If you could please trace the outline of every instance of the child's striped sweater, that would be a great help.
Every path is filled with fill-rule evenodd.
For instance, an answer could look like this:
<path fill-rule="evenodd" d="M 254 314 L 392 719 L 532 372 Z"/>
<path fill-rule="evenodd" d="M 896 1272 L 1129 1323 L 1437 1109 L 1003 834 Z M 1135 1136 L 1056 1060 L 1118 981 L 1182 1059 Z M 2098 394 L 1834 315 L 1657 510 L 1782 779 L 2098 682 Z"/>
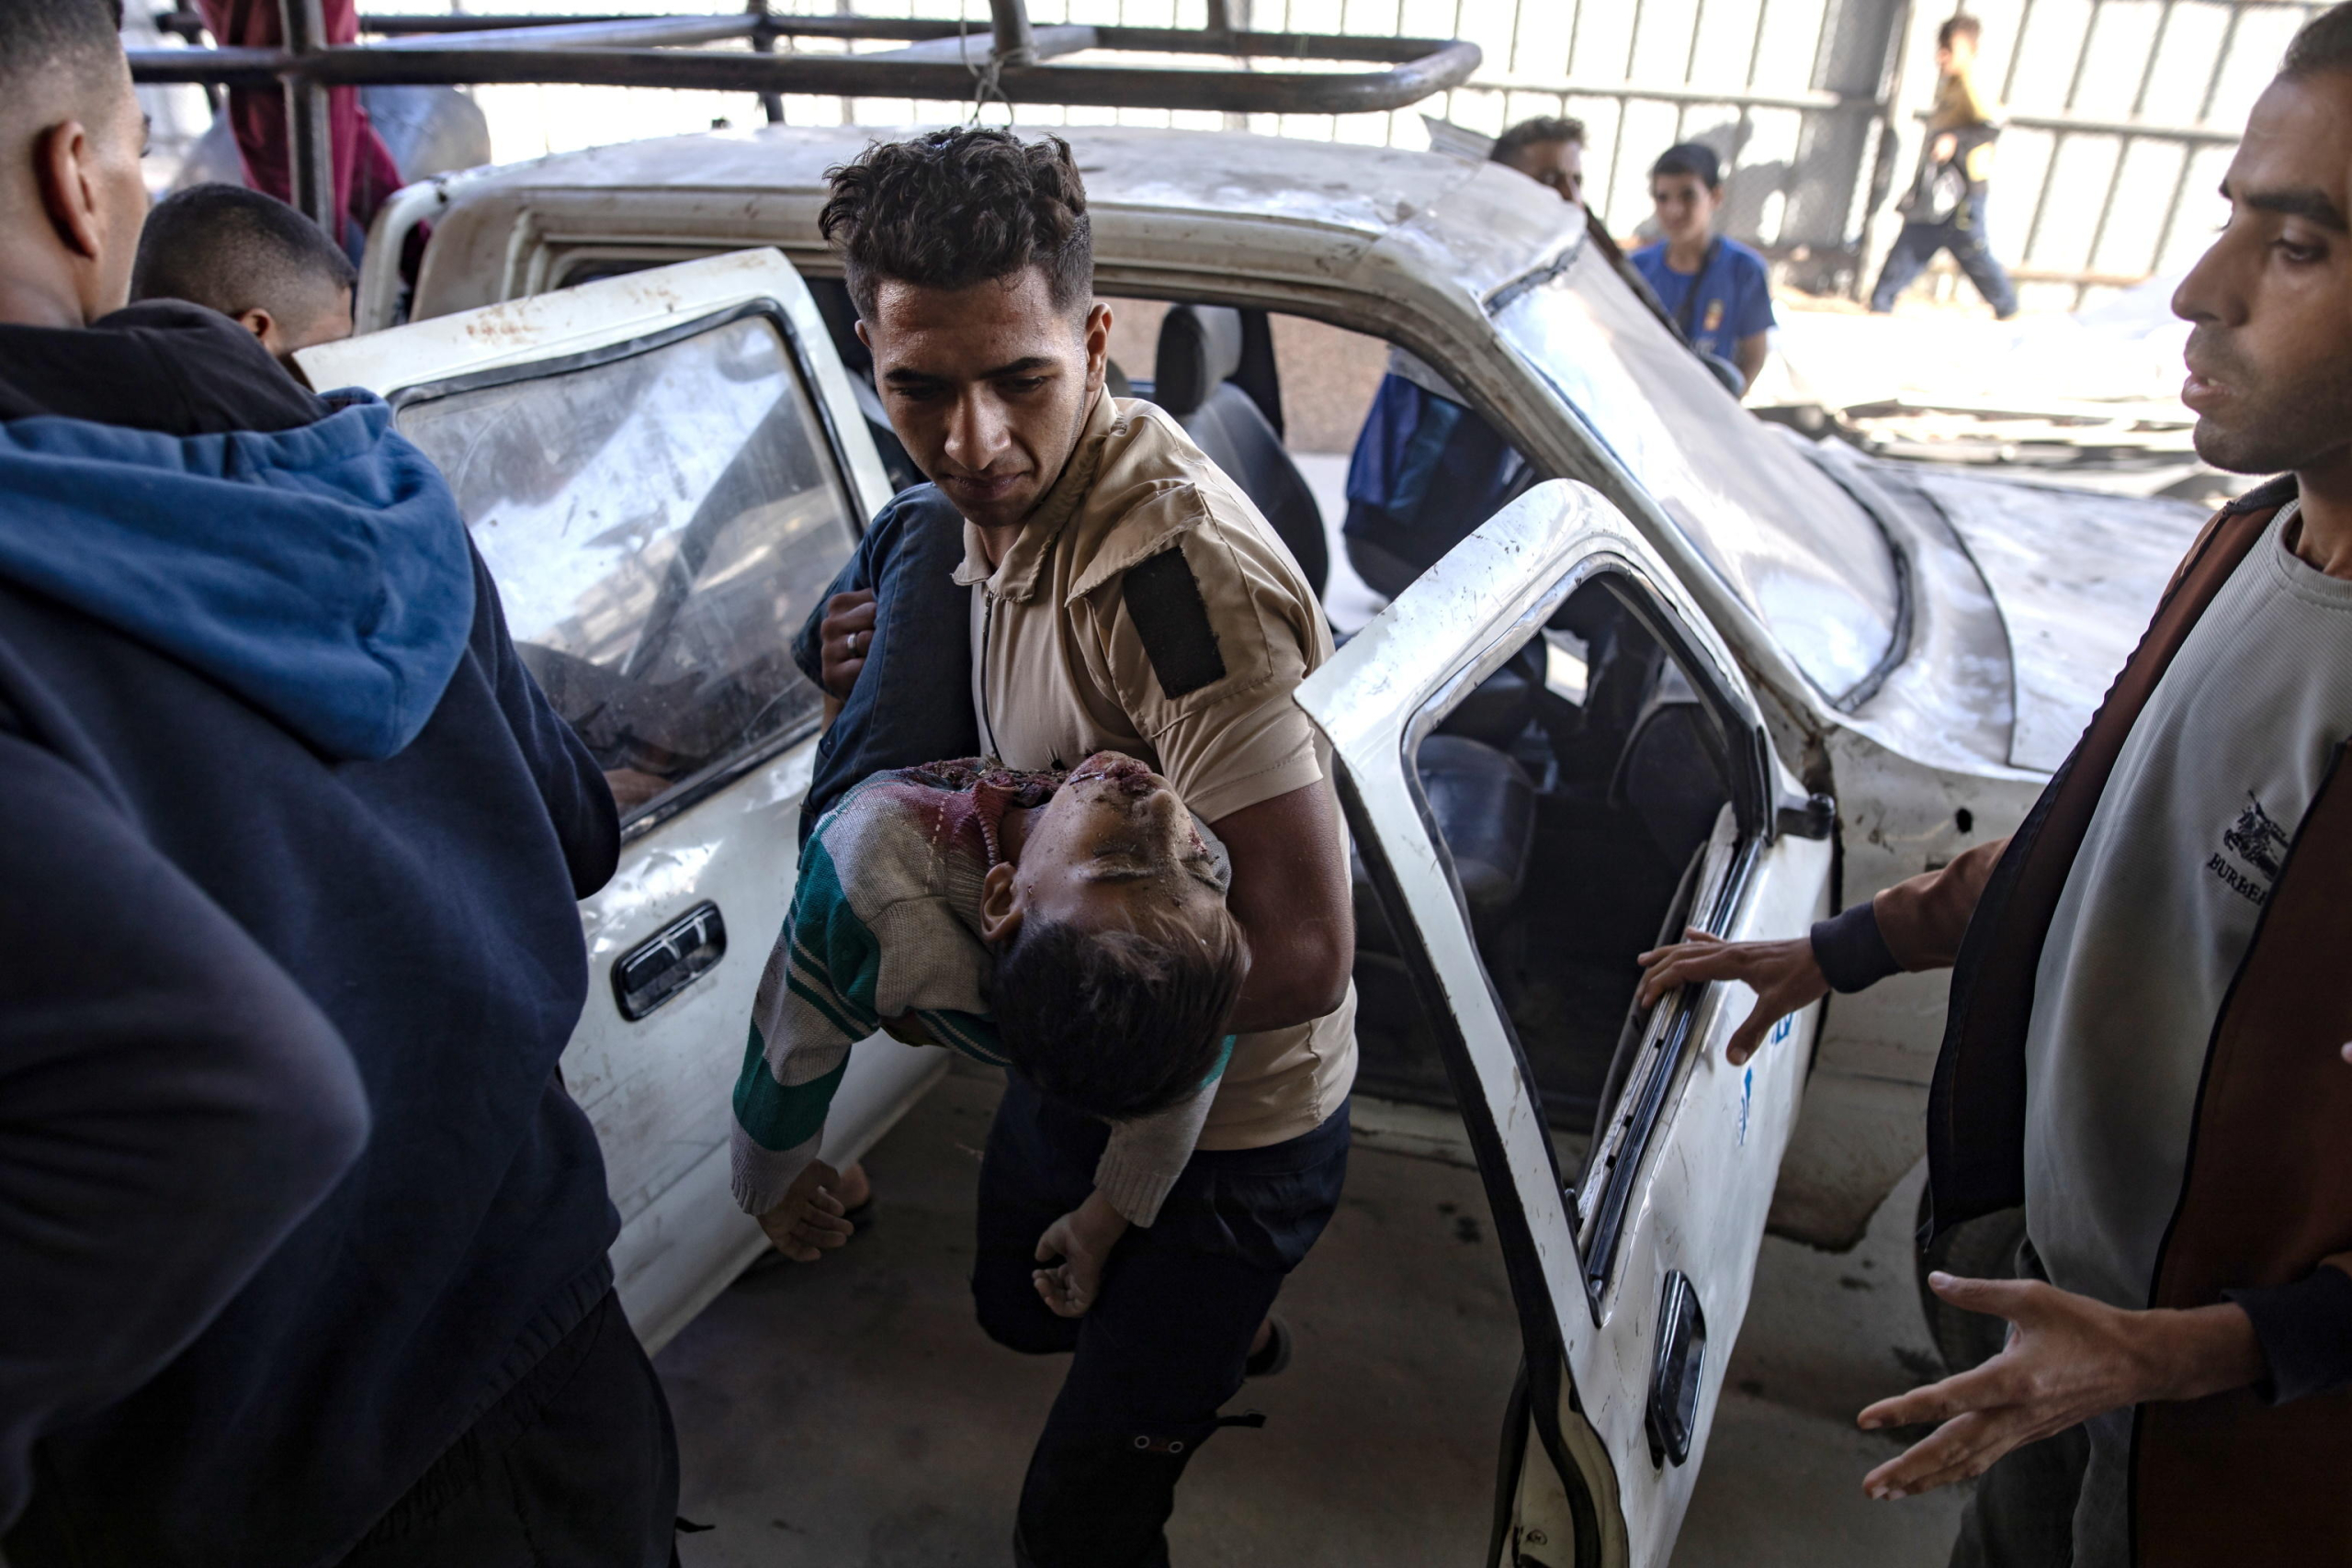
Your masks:
<path fill-rule="evenodd" d="M 1005 809 L 1044 805 L 1062 781 L 1060 773 L 1018 773 L 967 760 L 878 773 L 852 789 L 815 829 L 802 851 L 793 904 L 757 989 L 743 1066 L 733 1097 L 733 1190 L 744 1211 L 758 1214 L 775 1206 L 818 1152 L 828 1111 L 854 1043 L 880 1031 L 886 1019 L 915 1016 L 933 1039 L 992 1066 L 1005 1064 L 987 1007 L 992 958 L 978 935 L 982 881 L 999 856 L 999 826 Z M 1096 1186 L 1130 1223 L 1148 1226 L 1189 1157 L 1217 1085 L 1214 1074 L 1195 1097 L 1154 1116 L 1116 1123 L 1096 1172 Z"/>

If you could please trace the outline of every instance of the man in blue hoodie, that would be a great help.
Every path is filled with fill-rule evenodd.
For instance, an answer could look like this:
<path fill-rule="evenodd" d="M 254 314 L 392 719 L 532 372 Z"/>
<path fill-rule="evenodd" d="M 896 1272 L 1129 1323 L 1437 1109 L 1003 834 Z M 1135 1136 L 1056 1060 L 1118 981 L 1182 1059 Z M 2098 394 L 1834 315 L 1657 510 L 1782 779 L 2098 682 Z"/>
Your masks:
<path fill-rule="evenodd" d="M 143 211 L 141 118 L 104 0 L 11 0 L 0 9 L 0 1523 L 8 1563 L 305 1568 L 319 1564 L 655 1568 L 673 1560 L 676 1451 L 659 1383 L 614 1300 L 606 1250 L 616 1226 L 594 1134 L 556 1072 L 589 978 L 575 902 L 610 875 L 618 849 L 615 808 L 594 762 L 525 673 L 446 484 L 371 398 L 309 394 L 228 318 L 176 302 L 120 309 Z"/>

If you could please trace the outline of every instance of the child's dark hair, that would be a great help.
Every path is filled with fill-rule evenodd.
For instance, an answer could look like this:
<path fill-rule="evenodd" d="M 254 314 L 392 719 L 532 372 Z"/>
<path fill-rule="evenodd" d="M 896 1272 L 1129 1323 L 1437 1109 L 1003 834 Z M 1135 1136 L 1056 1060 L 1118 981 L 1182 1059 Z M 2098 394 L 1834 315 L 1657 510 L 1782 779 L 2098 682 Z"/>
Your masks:
<path fill-rule="evenodd" d="M 233 317 L 257 307 L 283 319 L 299 304 L 350 293 L 356 273 L 345 254 L 310 219 L 280 200 L 240 186 L 203 184 L 168 197 L 154 207 L 146 219 L 134 261 L 131 299 L 173 299 L 201 305 Z"/>
<path fill-rule="evenodd" d="M 1980 43 L 1982 28 L 1979 18 L 1972 15 L 1958 12 L 1939 24 L 1937 34 L 1938 47 L 1949 50 L 1957 37 L 1964 37 L 1973 44 Z"/>
<path fill-rule="evenodd" d="M 1091 303 L 1093 275 L 1090 222 L 1082 178 L 1067 143 L 1055 136 L 1026 143 L 1004 130 L 966 128 L 934 131 L 910 141 L 876 144 L 850 164 L 826 171 L 831 193 L 818 220 L 821 233 L 842 250 L 848 290 L 862 317 L 874 318 L 877 286 L 885 278 L 948 291 L 1010 276 L 1034 265 L 1043 271 L 1056 309 L 1080 313 Z"/>
<path fill-rule="evenodd" d="M 996 957 L 990 1004 L 1003 1050 L 1014 1066 L 1045 1095 L 1089 1114 L 1115 1122 L 1148 1115 L 1188 1098 L 1218 1064 L 1227 1022 L 1247 971 L 1247 944 L 1237 922 L 1221 907 L 1204 930 L 1170 918 L 1161 929 L 1089 931 L 1030 917 Z"/>
<path fill-rule="evenodd" d="M 1662 175 L 1687 175 L 1697 178 L 1702 186 L 1711 191 L 1719 190 L 1722 183 L 1720 162 L 1713 149 L 1702 143 L 1686 142 L 1668 148 L 1653 164 L 1650 173 L 1653 179 Z"/>

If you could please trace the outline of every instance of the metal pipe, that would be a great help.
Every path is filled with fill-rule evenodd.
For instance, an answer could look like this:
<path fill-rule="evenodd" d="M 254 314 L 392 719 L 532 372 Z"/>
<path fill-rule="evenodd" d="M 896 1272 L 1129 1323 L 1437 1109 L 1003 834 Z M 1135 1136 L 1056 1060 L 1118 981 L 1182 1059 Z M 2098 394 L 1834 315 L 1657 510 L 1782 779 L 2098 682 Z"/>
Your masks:
<path fill-rule="evenodd" d="M 1037 60 L 1035 38 L 1026 8 L 1026 0 L 990 0 L 993 43 L 991 56 L 994 62 L 1004 67 L 1030 65 Z"/>
<path fill-rule="evenodd" d="M 1329 34 L 1252 30 L 1243 26 L 1224 36 L 1208 29 L 1098 25 L 1101 47 L 1116 50 L 1238 56 L 1401 62 L 1422 56 L 1446 40 L 1366 34 Z M 707 18 L 633 14 L 617 15 L 363 15 L 360 30 L 387 36 L 445 35 L 438 42 L 454 45 L 459 34 L 476 40 L 483 32 L 532 32 L 543 42 L 552 28 L 642 23 L 702 25 Z M 763 26 L 777 37 L 806 37 L 854 40 L 928 40 L 969 36 L 969 28 L 952 19 L 831 16 L 776 15 L 771 11 Z"/>
<path fill-rule="evenodd" d="M 746 9 L 752 25 L 751 46 L 754 51 L 763 54 L 774 54 L 775 36 L 769 28 L 769 0 L 747 0 Z M 782 95 L 770 91 L 758 95 L 764 118 L 769 124 L 782 123 L 786 116 Z"/>
<path fill-rule="evenodd" d="M 2005 116 L 2004 128 L 2050 131 L 2053 133 L 2109 136 L 2129 139 L 2157 139 L 2203 146 L 2234 145 L 2242 140 L 2241 131 L 2194 125 L 2171 124 L 2133 119 L 2109 119 L 2070 115 L 2042 115 L 2014 113 Z M 1921 110 L 1915 118 L 1924 121 L 1928 114 Z"/>
<path fill-rule="evenodd" d="M 1651 101 L 1678 104 L 1792 110 L 1803 112 L 1830 112 L 1875 109 L 1878 101 L 1873 97 L 1819 89 L 1776 93 L 1729 90 L 1698 86 L 1634 82 L 1542 81 L 1513 77 L 1478 77 L 1463 85 L 1470 90 Z"/>
<path fill-rule="evenodd" d="M 921 41 L 898 50 L 868 53 L 859 57 L 865 61 L 922 62 L 949 62 L 967 67 L 978 66 L 983 58 L 975 49 L 967 52 L 967 41 L 960 37 Z M 1033 43 L 1035 57 L 1040 61 L 1098 48 L 1099 31 L 1095 27 L 1080 25 L 1050 25 L 1034 29 Z"/>
<path fill-rule="evenodd" d="M 648 47 L 693 45 L 753 36 L 761 25 L 755 14 L 734 16 L 700 16 L 572 20 L 537 27 L 518 27 L 469 30 L 463 48 L 534 50 L 564 47 Z M 447 39 L 428 33 L 388 39 L 369 46 L 377 50 L 403 51 L 449 47 Z"/>
<path fill-rule="evenodd" d="M 302 73 L 320 85 L 575 84 L 737 92 L 960 100 L 970 96 L 971 73 L 960 65 L 845 56 L 621 49 L 479 49 L 455 45 L 396 50 L 348 45 L 321 51 L 301 62 Z M 1047 64 L 1004 67 L 998 83 L 1006 102 L 1134 107 L 1182 107 L 1239 113 L 1360 113 L 1399 108 L 1466 81 L 1481 62 L 1478 46 L 1466 41 L 1332 37 L 1327 51 L 1312 35 L 1238 35 L 1294 44 L 1300 58 L 1396 59 L 1388 70 L 1355 73 L 1236 72 Z M 130 56 L 135 80 L 152 83 L 220 81 L 233 85 L 269 82 L 292 63 L 282 51 L 145 51 Z M 1200 51 L 1201 35 L 1192 30 L 1100 28 L 1101 48 L 1163 50 L 1164 42 L 1131 42 L 1121 34 L 1178 37 Z"/>
<path fill-rule="evenodd" d="M 324 51 L 327 38 L 321 0 L 278 0 L 286 67 L 279 75 L 285 96 L 291 204 L 315 221 L 331 241 L 342 243 L 340 215 L 335 209 L 332 137 L 327 86 L 304 67 Z"/>

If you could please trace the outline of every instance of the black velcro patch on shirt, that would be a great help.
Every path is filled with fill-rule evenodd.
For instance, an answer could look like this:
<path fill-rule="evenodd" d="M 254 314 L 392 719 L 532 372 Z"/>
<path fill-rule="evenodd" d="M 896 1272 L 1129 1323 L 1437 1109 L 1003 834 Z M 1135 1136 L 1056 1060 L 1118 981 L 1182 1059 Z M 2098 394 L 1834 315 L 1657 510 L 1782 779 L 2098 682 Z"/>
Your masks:
<path fill-rule="evenodd" d="M 1206 606 L 1193 570 L 1180 544 L 1125 571 L 1122 589 L 1125 606 L 1134 623 L 1164 694 L 1172 700 L 1224 679 L 1226 669 Z"/>

